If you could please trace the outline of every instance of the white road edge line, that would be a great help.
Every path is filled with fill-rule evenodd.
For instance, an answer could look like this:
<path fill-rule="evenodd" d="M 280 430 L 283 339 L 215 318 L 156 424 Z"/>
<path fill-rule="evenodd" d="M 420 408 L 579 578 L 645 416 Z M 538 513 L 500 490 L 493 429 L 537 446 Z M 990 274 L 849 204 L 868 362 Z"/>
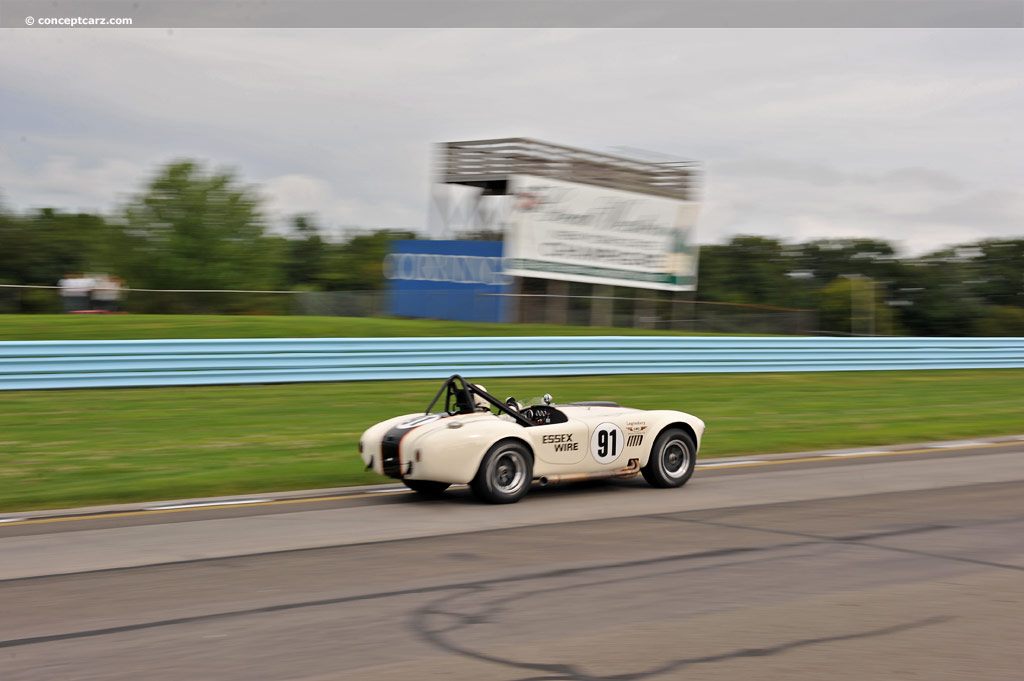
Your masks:
<path fill-rule="evenodd" d="M 825 454 L 822 456 L 831 457 L 837 457 L 860 456 L 894 453 L 894 452 L 879 450 L 874 450 L 870 451 L 865 451 Z"/>
<path fill-rule="evenodd" d="M 165 505 L 139 508 L 131 513 L 142 511 L 157 511 L 265 503 L 273 503 L 283 500 L 270 498 L 247 498 L 247 499 Z M 927 445 L 921 445 L 925 448 L 936 449 L 962 448 L 1004 444 L 1017 441 L 1024 441 L 1024 435 L 1020 436 L 1012 436 L 1003 441 L 987 442 L 956 442 Z M 718 461 L 697 463 L 695 468 L 705 468 L 722 467 L 771 462 L 771 459 L 750 459 L 752 460 Z M 900 454 L 899 450 L 872 450 L 866 451 L 834 453 L 821 455 L 827 457 L 862 456 L 880 454 Z M 404 486 L 356 493 L 343 493 L 331 498 L 343 499 L 351 494 L 360 495 L 390 493 L 408 491 Z M 32 520 L 50 520 L 47 516 L 35 517 L 20 517 L 0 518 L 0 524 L 22 522 Z M 454 489 L 469 487 L 465 484 L 455 484 L 450 487 Z M 72 518 L 75 516 L 59 516 L 60 519 Z M 800 459 L 793 459 L 786 462 L 796 462 Z"/>
<path fill-rule="evenodd" d="M 156 506 L 143 509 L 149 511 L 167 510 L 221 506 L 249 504 L 254 503 L 266 503 L 274 500 L 267 498 L 251 499 L 235 500 L 212 502 L 204 502 Z"/>

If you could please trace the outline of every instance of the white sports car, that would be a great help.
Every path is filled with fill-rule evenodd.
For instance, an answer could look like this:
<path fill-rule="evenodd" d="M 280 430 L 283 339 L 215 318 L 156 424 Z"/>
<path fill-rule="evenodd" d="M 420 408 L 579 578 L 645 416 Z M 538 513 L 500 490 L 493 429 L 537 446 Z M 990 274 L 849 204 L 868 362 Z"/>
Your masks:
<path fill-rule="evenodd" d="M 391 418 L 366 430 L 358 444 L 366 468 L 402 481 L 408 488 L 426 495 L 439 495 L 452 484 L 468 484 L 479 499 L 493 503 L 511 503 L 519 500 L 534 482 L 541 484 L 616 477 L 629 478 L 641 474 L 654 487 L 680 487 L 691 477 L 705 425 L 701 419 L 683 412 L 667 410 L 640 410 L 623 407 L 613 402 L 577 402 L 556 406 L 546 394 L 540 404 L 523 405 L 511 397 L 502 403 L 481 387 L 454 375 L 448 378 L 424 412 Z"/>

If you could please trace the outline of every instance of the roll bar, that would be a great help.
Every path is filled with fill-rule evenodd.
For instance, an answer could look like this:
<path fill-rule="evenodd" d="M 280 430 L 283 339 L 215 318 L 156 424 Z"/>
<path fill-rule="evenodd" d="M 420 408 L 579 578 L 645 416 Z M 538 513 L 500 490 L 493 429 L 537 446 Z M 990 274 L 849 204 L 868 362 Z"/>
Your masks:
<path fill-rule="evenodd" d="M 516 409 L 500 401 L 474 384 L 467 381 L 457 373 L 447 378 L 425 411 L 428 415 L 441 398 L 445 396 L 444 405 L 446 412 L 453 398 L 459 414 L 470 414 L 476 412 L 474 396 L 479 396 L 496 408 L 512 417 L 516 422 L 525 427 L 534 425 Z"/>

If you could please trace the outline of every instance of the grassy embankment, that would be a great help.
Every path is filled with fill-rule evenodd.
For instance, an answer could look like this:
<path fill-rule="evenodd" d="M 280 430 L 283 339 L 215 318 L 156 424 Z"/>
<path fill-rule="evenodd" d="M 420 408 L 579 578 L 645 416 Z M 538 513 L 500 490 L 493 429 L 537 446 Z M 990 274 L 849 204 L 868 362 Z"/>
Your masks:
<path fill-rule="evenodd" d="M 422 410 L 436 388 L 436 381 L 385 382 L 174 388 L 0 392 L 0 511 L 112 502 L 334 486 L 382 481 L 362 470 L 355 447 L 363 428 L 388 416 Z M 709 424 L 702 456 L 733 455 L 1024 433 L 1024 370 L 566 377 L 490 379 L 484 382 L 496 395 L 527 398 L 550 391 L 558 401 L 609 399 L 640 408 L 667 406 L 695 413 Z M 418 335 L 455 335 L 460 325 L 466 335 L 484 334 L 483 326 L 498 334 L 564 333 L 550 327 L 423 324 L 398 320 L 322 320 L 227 318 L 130 318 L 74 319 L 39 325 L 34 318 L 0 317 L 0 339 L 119 337 L 260 337 L 417 335 L 412 329 L 432 331 Z"/>
<path fill-rule="evenodd" d="M 80 314 L 76 315 L 0 315 L 0 341 L 21 340 L 104 340 L 108 339 L 223 338 L 369 337 L 587 335 L 620 335 L 679 334 L 674 332 L 637 329 L 526 324 L 508 324 L 377 318 L 314 317 L 290 316 L 269 317 L 247 316 L 124 315 Z"/>

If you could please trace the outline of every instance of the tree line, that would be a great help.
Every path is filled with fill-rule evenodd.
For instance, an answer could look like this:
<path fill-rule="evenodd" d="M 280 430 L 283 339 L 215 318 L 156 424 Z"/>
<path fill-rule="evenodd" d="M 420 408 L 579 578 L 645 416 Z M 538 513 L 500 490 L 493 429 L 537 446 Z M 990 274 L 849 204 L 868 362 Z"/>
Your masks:
<path fill-rule="evenodd" d="M 24 215 L 0 208 L 0 284 L 51 285 L 70 272 L 105 272 L 124 278 L 130 287 L 144 289 L 370 291 L 385 288 L 381 264 L 395 238 L 417 238 L 412 231 L 358 231 L 333 241 L 311 215 L 293 216 L 284 235 L 271 230 L 258 191 L 227 171 L 211 170 L 194 161 L 180 161 L 161 167 L 150 182 L 112 215 L 74 214 L 47 207 Z M 978 241 L 916 257 L 903 257 L 886 241 L 867 239 L 816 240 L 797 244 L 767 237 L 739 236 L 724 244 L 701 247 L 696 299 L 709 302 L 737 303 L 817 310 L 821 330 L 830 332 L 929 335 L 1024 335 L 1024 239 Z M 165 298 L 140 311 L 275 311 L 270 303 L 252 310 L 253 299 L 191 298 L 172 304 Z M 23 293 L 13 311 L 55 311 L 51 292 Z"/>
<path fill-rule="evenodd" d="M 1024 336 L 1024 239 L 979 241 L 933 252 L 919 257 L 900 257 L 889 242 L 871 239 L 827 239 L 794 244 L 766 237 L 738 236 L 725 245 L 701 246 L 698 286 L 698 300 L 746 303 L 817 310 L 821 330 L 841 333 L 976 336 Z"/>
<path fill-rule="evenodd" d="M 194 161 L 180 161 L 162 167 L 143 192 L 132 197 L 113 215 L 73 214 L 46 207 L 22 216 L 0 208 L 0 284 L 52 286 L 68 272 L 105 272 L 124 278 L 130 288 L 164 290 L 330 291 L 375 290 L 383 288 L 382 262 L 394 238 L 415 238 L 413 231 L 358 231 L 337 242 L 324 238 L 324 231 L 310 215 L 293 215 L 285 235 L 271 230 L 258 190 L 241 182 L 232 172 L 211 170 Z M 204 312 L 276 312 L 283 306 L 270 303 L 271 297 L 192 296 L 136 298 L 135 311 Z M 20 296 L 19 312 L 56 311 L 53 295 L 43 291 Z"/>

